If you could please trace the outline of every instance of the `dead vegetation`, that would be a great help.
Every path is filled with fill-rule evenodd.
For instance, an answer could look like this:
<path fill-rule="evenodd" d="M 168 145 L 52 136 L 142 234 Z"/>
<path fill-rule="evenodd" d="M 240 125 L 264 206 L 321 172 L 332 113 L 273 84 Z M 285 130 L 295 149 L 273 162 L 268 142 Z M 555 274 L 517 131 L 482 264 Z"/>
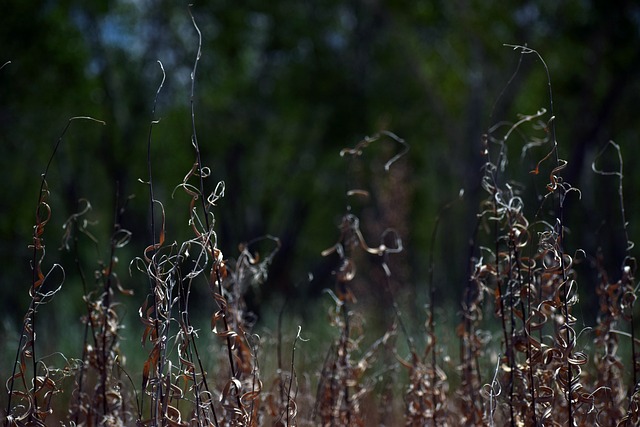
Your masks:
<path fill-rule="evenodd" d="M 455 334 L 460 346 L 455 352 L 440 345 L 434 325 L 437 301 L 431 299 L 421 335 L 411 335 L 391 283 L 394 273 L 387 260 L 403 256 L 402 235 L 383 224 L 378 245 L 365 241 L 359 216 L 348 202 L 339 227 L 337 243 L 320 254 L 336 258 L 333 287 L 326 292 L 332 302 L 327 319 L 336 332 L 334 341 L 313 345 L 325 352 L 324 363 L 313 372 L 298 372 L 296 357 L 305 338 L 304 327 L 294 332 L 287 364 L 280 341 L 277 350 L 266 347 L 254 330 L 254 320 L 245 303 L 245 291 L 266 279 L 269 266 L 281 246 L 277 237 L 265 236 L 241 245 L 234 260 L 219 250 L 214 211 L 224 208 L 225 183 L 209 184 L 210 171 L 202 163 L 191 101 L 192 143 L 195 159 L 175 191 L 187 194 L 191 238 L 178 244 L 168 239 L 162 201 L 155 199 L 151 155 L 155 117 L 151 118 L 148 143 L 148 177 L 142 181 L 149 189 L 150 235 L 154 237 L 142 254 L 128 264 L 133 280 L 145 279 L 148 291 L 139 301 L 140 349 L 146 356 L 140 372 L 130 372 L 120 346 L 120 332 L 123 327 L 119 305 L 122 298 L 138 298 L 122 284 L 116 272 L 119 251 L 128 244 L 131 233 L 121 226 L 127 202 L 117 195 L 107 262 L 94 266 L 95 286 L 90 285 L 80 261 L 74 266 L 48 265 L 42 236 L 53 213 L 48 201 L 50 189 L 45 168 L 36 206 L 31 263 L 33 275 L 14 365 L 6 382 L 7 404 L 3 418 L 6 426 L 65 425 L 211 426 L 393 425 L 630 426 L 639 424 L 640 408 L 635 326 L 636 263 L 628 236 L 618 281 L 610 280 L 601 265 L 606 253 L 590 254 L 565 247 L 565 204 L 579 199 L 581 190 L 564 181 L 561 173 L 567 162 L 559 157 L 552 106 L 489 129 L 480 142 L 485 161 L 481 186 L 486 196 L 478 210 L 476 232 L 472 240 L 469 272 Z M 39 309 L 44 303 L 54 304 L 65 275 L 77 274 L 83 283 L 86 312 L 80 321 L 84 328 L 82 352 L 74 357 L 68 355 L 42 356 L 38 349 Z M 364 348 L 362 338 L 368 312 L 359 310 L 357 289 L 352 286 L 363 260 L 376 265 L 392 316 L 380 337 Z M 547 182 L 539 206 L 526 208 L 523 186 L 508 179 L 506 148 L 515 132 L 529 135 L 525 151 L 541 146 L 545 151 L 530 174 Z M 578 262 L 592 263 L 598 270 L 598 323 L 588 328 L 578 321 L 578 277 L 574 268 Z M 618 201 L 626 235 L 621 147 L 610 141 L 592 164 L 594 173 L 618 178 Z M 89 230 L 91 205 L 83 200 L 63 228 L 63 247 L 79 259 L 77 239 L 88 239 L 99 245 Z M 339 152 L 352 166 L 370 145 L 386 143 L 399 147 L 379 174 L 384 175 L 409 148 L 403 140 L 390 132 L 383 132 Z M 210 333 L 195 328 L 189 309 L 194 288 L 206 289 L 216 308 L 211 314 Z M 217 336 L 219 351 L 212 366 L 205 363 L 202 334 Z M 620 169 L 603 171 L 597 163 L 604 150 L 616 152 Z M 277 370 L 266 373 L 260 365 L 262 351 L 278 351 Z M 353 186 L 347 189 L 347 200 L 368 197 L 368 191 Z M 271 251 L 260 257 L 255 244 L 271 244 Z M 73 121 L 97 119 L 77 117 L 70 120 L 55 148 L 61 143 Z M 199 52 L 192 71 L 192 101 L 194 92 Z M 533 50 L 517 47 L 522 54 L 538 54 Z M 456 362 L 448 354 L 459 354 Z"/>

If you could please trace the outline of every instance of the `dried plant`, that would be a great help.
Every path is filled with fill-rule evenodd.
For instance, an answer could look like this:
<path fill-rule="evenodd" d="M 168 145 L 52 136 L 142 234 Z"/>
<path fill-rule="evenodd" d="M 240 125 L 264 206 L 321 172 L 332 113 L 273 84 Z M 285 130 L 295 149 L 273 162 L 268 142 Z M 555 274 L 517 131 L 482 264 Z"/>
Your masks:
<path fill-rule="evenodd" d="M 47 179 L 49 168 L 62 141 L 72 123 L 78 120 L 87 120 L 104 124 L 104 122 L 88 117 L 73 117 L 68 122 L 56 143 L 42 176 L 36 209 L 33 233 L 31 266 L 32 272 L 32 280 L 29 292 L 31 303 L 24 318 L 12 375 L 7 382 L 8 396 L 6 425 L 44 425 L 45 419 L 50 415 L 53 397 L 62 392 L 55 380 L 61 378 L 59 374 L 67 374 L 68 370 L 48 368 L 44 360 L 38 358 L 36 344 L 37 314 L 40 306 L 49 302 L 60 290 L 64 281 L 64 269 L 57 263 L 45 272 L 42 267 L 45 255 L 44 233 L 52 212 L 47 200 L 50 194 Z M 56 270 L 62 274 L 62 280 L 56 285 L 52 285 Z"/>
<path fill-rule="evenodd" d="M 479 143 L 484 160 L 480 185 L 485 196 L 478 208 L 475 229 L 470 239 L 467 272 L 455 335 L 459 349 L 447 348 L 436 327 L 438 302 L 433 276 L 437 230 L 449 203 L 438 213 L 432 235 L 424 326 L 417 335 L 411 331 L 396 293 L 405 278 L 395 272 L 390 259 L 405 256 L 403 238 L 410 225 L 397 231 L 384 221 L 363 226 L 377 217 L 355 211 L 353 199 L 378 201 L 389 214 L 395 199 L 373 197 L 365 182 L 355 184 L 355 166 L 374 143 L 391 147 L 375 158 L 387 173 L 409 149 L 407 142 L 384 130 L 338 153 L 348 161 L 345 210 L 339 222 L 336 243 L 318 255 L 335 261 L 328 320 L 334 338 L 322 343 L 300 326 L 291 333 L 289 361 L 283 355 L 282 324 L 288 297 L 278 317 L 277 349 L 261 338 L 246 301 L 248 293 L 266 283 L 271 264 L 281 249 L 281 240 L 268 234 L 240 244 L 235 258 L 223 255 L 217 232 L 216 211 L 224 208 L 225 182 L 208 185 L 213 173 L 204 163 L 195 120 L 196 77 L 203 37 L 191 14 L 193 27 L 198 35 L 198 48 L 191 73 L 190 112 L 192 159 L 173 194 L 185 197 L 187 238 L 174 240 L 168 229 L 164 202 L 156 197 L 153 132 L 160 122 L 155 109 L 166 78 L 161 62 L 162 79 L 155 94 L 147 140 L 147 176 L 142 182 L 148 192 L 148 236 L 143 250 L 129 264 L 132 285 L 124 286 L 118 273 L 118 258 L 133 236 L 123 225 L 128 198 L 116 194 L 107 256 L 93 267 L 95 283 L 91 286 L 82 251 L 86 242 L 100 251 L 101 243 L 92 230 L 92 205 L 84 198 L 62 228 L 62 247 L 74 257 L 75 269 L 55 264 L 47 268 L 45 238 L 52 215 L 48 170 L 71 124 L 78 120 L 101 121 L 87 117 L 72 117 L 56 143 L 40 181 L 32 240 L 30 299 L 21 327 L 14 364 L 6 383 L 8 401 L 3 421 L 6 426 L 42 426 L 56 424 L 75 426 L 278 426 L 403 424 L 409 426 L 631 426 L 640 423 L 640 385 L 636 330 L 637 269 L 625 211 L 622 149 L 611 141 L 593 159 L 592 170 L 601 179 L 616 178 L 625 251 L 616 273 L 606 273 L 607 253 L 590 254 L 567 243 L 566 204 L 578 202 L 582 192 L 563 179 L 567 160 L 560 159 L 549 72 L 539 52 L 523 46 L 511 46 L 522 55 L 535 55 L 545 69 L 549 91 L 549 106 L 490 127 Z M 79 354 L 42 356 L 37 340 L 43 304 L 54 304 L 66 278 L 74 272 L 83 288 L 82 342 L 78 346 Z M 127 321 L 120 304 L 133 298 L 133 289 L 147 289 L 139 299 L 140 351 L 145 354 L 139 369 L 129 367 L 120 339 Z M 597 276 L 598 313 L 594 326 L 579 326 L 579 263 L 591 263 Z M 532 202 L 524 185 L 511 179 L 508 150 L 522 137 L 522 159 L 532 163 L 530 176 L 534 185 L 542 186 L 544 194 Z M 301 372 L 300 352 L 327 351 L 322 365 Z M 194 313 L 193 295 L 208 296 L 197 303 L 209 308 L 208 332 Z M 383 307 L 372 309 L 363 305 L 373 288 L 381 290 Z M 620 167 L 612 170 L 600 166 L 603 155 L 613 149 Z M 373 196 L 389 175 L 374 169 Z M 372 317 L 385 325 L 369 334 Z M 398 173 L 392 184 L 398 186 L 407 174 Z M 275 373 L 266 370 L 275 352 Z M 409 204 L 407 191 L 397 199 Z"/>

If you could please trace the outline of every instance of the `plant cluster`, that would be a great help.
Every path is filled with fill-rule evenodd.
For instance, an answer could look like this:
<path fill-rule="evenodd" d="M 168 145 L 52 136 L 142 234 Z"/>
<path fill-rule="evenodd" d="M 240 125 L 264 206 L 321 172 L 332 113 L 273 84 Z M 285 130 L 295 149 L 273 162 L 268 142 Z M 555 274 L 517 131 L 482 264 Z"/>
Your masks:
<path fill-rule="evenodd" d="M 77 273 L 84 287 L 83 341 L 81 355 L 73 359 L 61 354 L 42 357 L 38 351 L 37 332 L 41 305 L 54 301 L 69 270 L 55 264 L 47 270 L 43 234 L 52 214 L 47 164 L 38 196 L 32 244 L 30 303 L 23 320 L 14 366 L 6 382 L 7 404 L 3 419 L 6 426 L 68 425 L 221 426 L 371 425 L 375 423 L 414 426 L 494 425 L 531 426 L 632 426 L 640 421 L 640 396 L 635 332 L 636 264 L 628 237 L 619 279 L 611 281 L 601 264 L 605 254 L 592 255 L 566 248 L 564 207 L 581 192 L 561 177 L 566 162 L 559 157 L 552 101 L 549 120 L 545 108 L 514 123 L 495 125 L 481 139 L 485 161 L 481 186 L 487 195 L 479 209 L 456 336 L 460 343 L 457 363 L 437 340 L 434 282 L 430 277 L 430 299 L 422 335 L 411 334 L 392 285 L 393 272 L 388 260 L 404 252 L 400 234 L 386 227 L 377 246 L 368 244 L 361 229 L 361 218 L 348 202 L 340 223 L 338 241 L 321 255 L 335 258 L 334 287 L 326 291 L 333 303 L 328 314 L 336 339 L 326 345 L 325 362 L 314 372 L 298 373 L 296 359 L 297 346 L 306 340 L 300 326 L 291 345 L 290 363 L 285 367 L 280 337 L 277 344 L 277 369 L 271 374 L 260 368 L 265 342 L 254 332 L 255 320 L 245 301 L 247 291 L 266 280 L 269 266 L 281 247 L 278 238 L 269 235 L 241 245 L 236 260 L 225 256 L 218 246 L 215 211 L 226 193 L 223 181 L 207 192 L 210 171 L 202 162 L 195 122 L 195 80 L 200 50 L 191 72 L 191 141 L 196 159 L 175 191 L 187 194 L 191 239 L 169 244 L 162 201 L 155 198 L 151 154 L 155 116 L 151 119 L 148 137 L 148 173 L 150 241 L 141 255 L 130 262 L 132 277 L 144 277 L 148 290 L 139 307 L 141 350 L 147 355 L 139 372 L 130 372 L 120 345 L 121 319 L 119 298 L 131 298 L 132 291 L 124 288 L 116 272 L 119 251 L 128 244 L 132 233 L 121 226 L 126 205 L 117 194 L 107 261 L 94 267 L 95 286 L 89 286 L 79 254 L 78 241 L 82 236 L 99 245 L 89 230 L 91 205 L 85 199 L 64 226 L 63 247 L 75 256 Z M 530 125 L 541 137 L 528 137 L 524 152 L 528 156 L 539 146 L 548 151 L 537 162 L 531 175 L 549 177 L 538 206 L 529 213 L 521 185 L 507 179 L 507 148 L 512 136 Z M 393 316 L 381 336 L 365 347 L 364 333 L 368 314 L 358 306 L 358 289 L 354 286 L 360 264 L 377 268 L 379 281 Z M 599 311 L 595 327 L 579 329 L 576 312 L 578 293 L 577 262 L 592 262 L 598 272 Z M 206 289 L 214 308 L 209 328 L 218 341 L 212 361 L 205 357 L 199 330 L 193 323 L 190 306 L 194 289 Z M 383 166 L 386 172 L 408 151 L 408 144 L 391 132 L 382 132 L 339 153 L 353 163 L 377 140 L 403 147 Z M 605 147 L 618 153 L 619 170 L 602 170 L 594 159 L 594 173 L 618 177 L 620 209 L 626 234 L 623 188 L 623 164 L 619 146 L 612 142 Z M 367 190 L 349 186 L 346 199 L 369 197 Z M 99 121 L 86 117 L 72 117 L 57 143 L 49 165 L 72 122 L 79 120 Z M 259 256 L 256 245 L 272 245 L 266 256 Z M 538 53 L 518 46 L 523 55 Z M 492 332 L 493 318 L 500 326 Z"/>

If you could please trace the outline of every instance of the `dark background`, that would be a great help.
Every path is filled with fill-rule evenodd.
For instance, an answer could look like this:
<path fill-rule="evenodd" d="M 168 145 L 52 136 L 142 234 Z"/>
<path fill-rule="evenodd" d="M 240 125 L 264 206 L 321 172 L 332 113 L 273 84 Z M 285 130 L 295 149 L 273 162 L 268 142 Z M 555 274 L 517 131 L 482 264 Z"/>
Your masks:
<path fill-rule="evenodd" d="M 469 250 L 481 198 L 481 136 L 494 124 L 551 107 L 546 70 L 535 54 L 525 55 L 503 44 L 527 45 L 542 54 L 549 71 L 560 156 L 570 162 L 561 175 L 583 193 L 567 201 L 567 252 L 582 248 L 592 261 L 601 247 L 610 280 L 616 280 L 626 251 L 616 178 L 594 175 L 590 164 L 609 140 L 616 140 L 624 153 L 624 193 L 631 240 L 638 240 L 638 109 L 640 98 L 640 6 L 636 2 L 584 1 L 282 1 L 198 1 L 191 10 L 202 33 L 202 55 L 195 78 L 195 120 L 204 163 L 210 167 L 209 192 L 222 180 L 227 189 L 215 212 L 219 247 L 229 259 L 238 255 L 238 244 L 270 233 L 283 242 L 266 282 L 247 296 L 252 309 L 266 318 L 288 298 L 292 312 L 304 319 L 324 288 L 332 288 L 336 258 L 319 255 L 338 240 L 340 218 L 349 202 L 360 217 L 366 241 L 377 247 L 383 229 L 393 227 L 404 240 L 405 252 L 392 258 L 393 284 L 404 310 L 419 317 L 426 301 L 431 258 L 439 308 L 455 315 L 468 272 Z M 107 125 L 78 120 L 71 125 L 53 161 L 48 178 L 53 216 L 45 235 L 47 268 L 59 261 L 68 271 L 64 287 L 47 309 L 47 326 L 59 330 L 82 314 L 81 291 L 71 256 L 59 250 L 63 221 L 77 209 L 81 197 L 92 201 L 91 229 L 99 244 L 83 243 L 82 260 L 89 272 L 99 261 L 106 262 L 114 209 L 132 195 L 120 224 L 132 232 L 132 243 L 119 252 L 118 272 L 124 286 L 137 292 L 128 314 L 133 319 L 146 291 L 146 279 L 128 272 L 129 263 L 151 241 L 148 188 L 137 180 L 147 180 L 147 139 L 155 94 L 163 76 L 157 61 L 161 61 L 167 76 L 156 107 L 152 154 L 156 197 L 166 206 L 168 242 L 189 238 L 187 197 L 172 193 L 196 159 L 191 143 L 190 78 L 199 42 L 185 3 L 164 1 L 6 1 L 0 19 L 0 64 L 11 61 L 0 70 L 0 192 L 1 333 L 13 343 L 29 301 L 31 241 L 40 178 L 56 142 L 71 116 L 93 116 Z M 549 145 L 522 152 L 524 145 L 542 133 L 529 123 L 509 139 L 507 175 L 527 186 L 524 195 L 528 217 L 535 216 L 549 176 L 528 174 L 550 149 Z M 350 164 L 339 152 L 382 130 L 394 132 L 410 144 L 410 152 L 385 172 L 382 165 L 400 149 L 388 138 L 372 144 L 361 161 Z M 374 281 L 376 273 L 365 268 L 355 294 L 365 303 L 384 306 L 384 292 Z M 580 268 L 584 318 L 596 316 L 591 290 L 598 276 L 588 260 Z M 345 191 L 356 186 L 372 193 L 368 201 L 346 200 Z M 610 149 L 601 159 L 601 167 L 617 171 L 617 156 Z M 439 214 L 440 220 L 432 247 L 431 238 Z"/>

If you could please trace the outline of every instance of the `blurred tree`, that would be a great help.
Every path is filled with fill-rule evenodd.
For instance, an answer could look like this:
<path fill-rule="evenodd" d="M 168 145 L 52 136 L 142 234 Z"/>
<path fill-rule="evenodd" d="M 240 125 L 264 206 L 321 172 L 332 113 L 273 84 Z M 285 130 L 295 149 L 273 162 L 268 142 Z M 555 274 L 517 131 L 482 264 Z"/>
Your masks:
<path fill-rule="evenodd" d="M 408 252 L 398 257 L 399 280 L 418 306 L 424 302 L 429 255 L 435 251 L 436 281 L 443 297 L 457 298 L 464 287 L 468 257 L 467 242 L 473 231 L 480 197 L 480 137 L 493 123 L 550 107 L 544 67 L 532 54 L 521 57 L 503 43 L 525 44 L 541 52 L 550 70 L 561 154 L 570 161 L 565 179 L 583 189 L 583 200 L 569 205 L 570 244 L 594 254 L 598 246 L 618 255 L 624 246 L 617 202 L 600 203 L 601 191 L 612 192 L 605 180 L 593 177 L 588 164 L 610 137 L 620 143 L 627 162 L 626 193 L 638 192 L 635 110 L 640 94 L 638 77 L 640 10 L 634 2 L 621 2 L 615 7 L 597 0 L 539 4 L 534 1 L 326 1 L 204 2 L 192 8 L 204 39 L 195 81 L 195 119 L 205 161 L 212 169 L 212 183 L 224 179 L 228 190 L 216 213 L 220 244 L 226 256 L 234 256 L 237 243 L 268 233 L 282 237 L 282 247 L 262 296 L 284 291 L 302 298 L 330 285 L 331 262 L 318 254 L 337 240 L 339 219 L 347 204 L 345 189 L 351 177 L 372 191 L 371 204 L 362 211 L 366 239 L 377 243 L 381 230 L 376 219 L 403 231 Z M 58 205 L 53 209 L 59 225 L 83 196 L 92 200 L 103 236 L 107 235 L 117 181 L 123 195 L 135 193 L 125 225 L 134 231 L 133 255 L 150 241 L 147 188 L 136 180 L 146 178 L 146 141 L 154 94 L 163 76 L 156 60 L 163 63 L 167 79 L 161 93 L 153 139 L 153 160 L 158 197 L 167 205 L 169 240 L 184 238 L 187 214 L 184 200 L 170 195 L 193 162 L 189 113 L 190 75 L 199 42 L 185 3 L 122 0 L 110 2 L 52 1 L 45 5 L 9 0 L 0 21 L 0 62 L 12 61 L 0 71 L 0 139 L 6 151 L 0 162 L 4 179 L 0 252 L 10 301 L 26 293 L 27 252 L 39 177 L 51 148 L 69 117 L 87 114 L 106 121 L 107 126 L 74 125 L 58 156 L 51 186 Z M 349 169 L 339 150 L 381 130 L 391 130 L 411 144 L 411 153 L 386 176 L 381 166 L 395 147 L 387 142 L 372 147 L 365 155 L 371 166 L 362 172 Z M 535 149 L 523 162 L 519 157 L 525 141 L 508 143 L 513 176 L 530 185 L 529 168 L 546 153 Z M 439 208 L 457 197 L 460 189 L 465 189 L 465 202 L 452 205 L 442 216 L 434 249 L 428 246 Z M 635 237 L 638 204 L 629 197 L 628 216 Z M 617 232 L 599 234 L 597 240 L 586 237 L 603 222 Z M 309 270 L 316 275 L 311 285 L 295 288 Z M 535 214 L 539 201 L 533 198 L 526 209 Z M 546 177 L 540 177 L 533 186 L 542 192 Z M 609 267 L 613 273 L 621 257 L 615 255 Z M 58 232 L 51 226 L 51 246 Z M 18 307 L 9 316 L 22 315 Z"/>

